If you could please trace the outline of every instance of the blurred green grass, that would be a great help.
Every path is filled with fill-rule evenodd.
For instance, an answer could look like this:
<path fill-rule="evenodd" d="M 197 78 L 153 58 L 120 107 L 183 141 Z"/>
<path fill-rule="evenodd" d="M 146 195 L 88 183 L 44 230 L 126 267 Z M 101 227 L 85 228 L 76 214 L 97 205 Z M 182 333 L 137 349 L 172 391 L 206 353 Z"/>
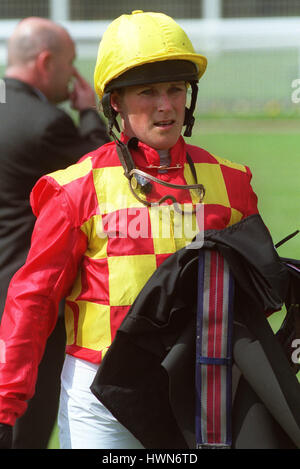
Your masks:
<path fill-rule="evenodd" d="M 53 430 L 51 437 L 49 441 L 48 448 L 46 449 L 60 449 L 59 442 L 58 428 L 57 424 L 56 424 Z"/>
<path fill-rule="evenodd" d="M 230 122 L 226 121 L 226 133 L 222 130 L 223 126 L 221 118 L 213 123 L 213 131 L 210 131 L 212 124 L 203 120 L 203 124 L 199 118 L 197 126 L 199 130 L 194 135 L 192 142 L 202 147 L 214 154 L 249 166 L 253 174 L 252 185 L 258 196 L 259 210 L 272 235 L 275 244 L 288 234 L 300 228 L 300 132 L 296 132 L 295 122 L 291 121 L 289 130 L 289 120 L 275 121 L 268 121 L 263 119 L 252 122 L 245 119 L 241 122 L 234 119 Z M 300 235 L 279 249 L 279 254 L 286 257 L 300 257 Z M 215 130 L 218 125 L 220 130 Z M 296 125 L 300 124 L 300 119 Z"/>

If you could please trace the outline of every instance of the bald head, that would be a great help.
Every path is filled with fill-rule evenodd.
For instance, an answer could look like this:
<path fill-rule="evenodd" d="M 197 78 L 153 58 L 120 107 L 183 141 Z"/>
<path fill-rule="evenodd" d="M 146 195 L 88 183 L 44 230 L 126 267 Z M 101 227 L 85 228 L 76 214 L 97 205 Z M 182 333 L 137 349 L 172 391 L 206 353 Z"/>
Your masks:
<path fill-rule="evenodd" d="M 67 99 L 69 95 L 68 86 L 74 72 L 73 62 L 75 58 L 75 46 L 74 42 L 67 31 L 61 26 L 48 19 L 36 17 L 30 17 L 19 22 L 8 42 L 7 67 L 5 75 L 8 77 L 18 79 L 40 89 L 50 101 L 57 103 Z"/>
<path fill-rule="evenodd" d="M 31 17 L 23 20 L 18 24 L 8 42 L 8 67 L 22 65 L 24 65 L 30 61 L 34 60 L 43 50 L 49 50 L 54 53 L 58 53 L 61 46 L 62 41 L 69 36 L 65 29 L 49 20 L 43 18 Z"/>

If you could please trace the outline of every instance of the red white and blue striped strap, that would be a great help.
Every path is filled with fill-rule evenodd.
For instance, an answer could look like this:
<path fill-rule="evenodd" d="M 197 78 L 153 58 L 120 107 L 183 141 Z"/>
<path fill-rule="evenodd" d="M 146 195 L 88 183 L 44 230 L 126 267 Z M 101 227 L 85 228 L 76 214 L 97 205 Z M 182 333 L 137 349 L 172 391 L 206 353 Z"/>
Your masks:
<path fill-rule="evenodd" d="M 197 448 L 230 448 L 232 443 L 231 432 L 232 384 L 232 337 L 234 280 L 226 260 L 217 250 L 200 250 L 199 259 L 198 289 L 197 328 L 196 351 L 196 440 Z"/>

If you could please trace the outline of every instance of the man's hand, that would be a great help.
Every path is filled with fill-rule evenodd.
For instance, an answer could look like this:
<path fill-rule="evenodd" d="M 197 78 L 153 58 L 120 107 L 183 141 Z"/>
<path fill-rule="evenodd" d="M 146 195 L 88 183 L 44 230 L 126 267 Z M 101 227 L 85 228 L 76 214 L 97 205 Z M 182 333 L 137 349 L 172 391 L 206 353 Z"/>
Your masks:
<path fill-rule="evenodd" d="M 13 427 L 9 425 L 0 423 L 0 449 L 12 449 L 13 429 Z"/>
<path fill-rule="evenodd" d="M 74 75 L 74 84 L 72 92 L 70 94 L 70 102 L 72 108 L 78 111 L 82 111 L 86 109 L 92 108 L 96 109 L 96 103 L 95 94 L 93 89 L 90 85 L 79 73 L 75 68 Z"/>

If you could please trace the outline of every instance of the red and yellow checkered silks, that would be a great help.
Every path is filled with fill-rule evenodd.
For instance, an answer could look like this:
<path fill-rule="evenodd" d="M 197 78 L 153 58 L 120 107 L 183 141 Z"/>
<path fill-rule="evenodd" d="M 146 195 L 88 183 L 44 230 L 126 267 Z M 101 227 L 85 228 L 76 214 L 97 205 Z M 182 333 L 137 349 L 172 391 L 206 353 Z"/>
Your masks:
<path fill-rule="evenodd" d="M 158 266 L 171 254 L 190 243 L 193 239 L 179 230 L 176 235 L 176 225 L 182 226 L 181 215 L 170 209 L 170 205 L 165 205 L 159 210 L 153 207 L 148 207 L 137 201 L 130 191 L 117 156 L 114 143 L 111 143 L 91 154 L 80 163 L 65 170 L 56 172 L 50 175 L 64 190 L 76 210 L 81 230 L 87 240 L 87 244 L 76 280 L 66 302 L 67 353 L 96 363 L 100 361 L 113 339 L 117 329 L 138 294 Z M 205 187 L 206 191 L 204 202 L 204 229 L 222 229 L 257 211 L 256 206 L 256 197 L 250 186 L 251 175 L 248 168 L 213 156 L 207 152 L 196 147 L 187 145 L 181 137 L 171 152 L 172 163 L 181 164 L 179 169 L 160 174 L 155 170 L 149 170 L 149 166 L 159 162 L 157 152 L 141 143 L 133 156 L 138 167 L 152 171 L 153 175 L 176 184 L 190 184 L 194 183 L 186 157 L 187 150 L 194 161 L 198 179 Z M 194 196 L 188 191 L 179 191 L 180 202 L 192 206 Z M 192 219 L 195 225 L 195 216 L 183 215 Z"/>
<path fill-rule="evenodd" d="M 28 400 L 33 397 L 38 369 L 47 339 L 55 327 L 60 301 L 66 297 L 65 319 L 67 334 L 67 353 L 98 364 L 110 345 L 121 322 L 138 294 L 154 271 L 167 257 L 190 242 L 197 232 L 200 218 L 189 214 L 180 215 L 172 209 L 173 205 L 164 205 L 160 211 L 154 206 L 149 207 L 137 201 L 131 192 L 119 161 L 114 143 L 109 143 L 88 155 L 78 163 L 68 168 L 43 177 L 36 184 L 31 195 L 32 209 L 37 218 L 26 263 L 14 276 L 9 288 L 0 330 L 0 341 L 4 348 L 1 354 L 0 416 L 1 422 L 13 425 L 18 417 L 25 412 Z M 137 149 L 132 152 L 137 167 L 167 182 L 178 184 L 194 184 L 192 173 L 186 159 L 187 151 L 194 160 L 198 181 L 205 186 L 204 211 L 203 224 L 200 219 L 200 229 L 222 229 L 252 214 L 257 212 L 257 199 L 250 185 L 251 173 L 247 167 L 230 163 L 194 146 L 186 145 L 181 137 L 176 145 L 170 150 L 171 166 L 176 168 L 160 174 L 155 167 L 160 164 L 159 153 L 140 142 Z M 181 189 L 177 191 L 156 184 L 147 198 L 155 201 L 167 193 L 173 193 L 181 206 L 194 204 L 198 201 L 193 192 Z M 5 362 L 14 363 L 15 367 L 5 366 Z M 196 230 L 184 228 L 194 226 Z"/>

